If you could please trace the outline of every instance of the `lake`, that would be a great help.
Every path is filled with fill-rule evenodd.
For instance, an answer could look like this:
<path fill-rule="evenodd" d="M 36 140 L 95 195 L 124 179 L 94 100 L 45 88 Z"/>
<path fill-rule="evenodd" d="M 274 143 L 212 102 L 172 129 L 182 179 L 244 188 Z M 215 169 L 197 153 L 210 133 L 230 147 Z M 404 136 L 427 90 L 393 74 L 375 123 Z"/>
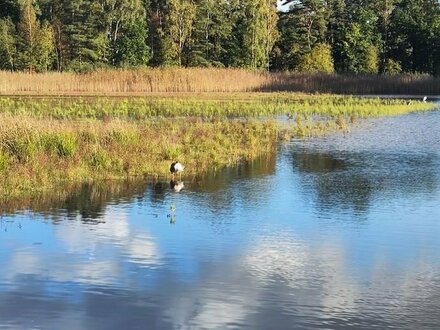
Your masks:
<path fill-rule="evenodd" d="M 281 143 L 276 154 L 197 178 L 184 178 L 183 185 L 166 182 L 137 182 L 86 184 L 72 191 L 55 192 L 50 196 L 28 202 L 30 207 L 13 212 L 15 205 L 4 206 L 0 223 L 0 329 L 359 329 L 440 329 L 440 110 L 401 116 L 363 120 L 354 124 L 348 133 L 337 133 L 322 137 Z"/>

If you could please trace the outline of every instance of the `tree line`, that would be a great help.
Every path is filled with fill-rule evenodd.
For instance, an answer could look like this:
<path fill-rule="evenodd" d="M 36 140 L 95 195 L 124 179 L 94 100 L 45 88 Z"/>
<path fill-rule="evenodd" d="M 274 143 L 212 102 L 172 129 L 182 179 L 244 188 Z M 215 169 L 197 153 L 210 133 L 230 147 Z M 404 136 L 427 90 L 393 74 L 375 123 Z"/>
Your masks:
<path fill-rule="evenodd" d="M 309 72 L 376 73 L 396 74 L 402 72 L 440 74 L 440 0 L 286 0 L 282 10 L 277 9 L 277 0 L 0 0 L 0 70 L 23 70 L 40 72 L 49 70 L 66 71 L 82 71 L 111 67 L 179 66 L 190 67 L 234 67 L 265 70 L 283 70 Z"/>

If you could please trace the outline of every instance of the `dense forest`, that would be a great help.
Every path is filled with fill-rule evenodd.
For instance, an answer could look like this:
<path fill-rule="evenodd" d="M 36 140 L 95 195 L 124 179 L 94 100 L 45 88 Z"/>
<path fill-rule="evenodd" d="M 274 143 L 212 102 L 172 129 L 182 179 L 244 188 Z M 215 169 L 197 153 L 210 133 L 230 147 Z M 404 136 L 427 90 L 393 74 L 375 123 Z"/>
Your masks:
<path fill-rule="evenodd" d="M 395 74 L 404 72 L 440 75 L 440 0 L 284 0 L 283 7 L 275 0 L 0 0 L 0 69 L 18 71 L 42 72 L 47 70 L 68 71 L 86 71 L 99 68 L 161 66 L 208 67 L 235 67 L 264 70 L 284 70 L 306 72 L 375 73 Z"/>

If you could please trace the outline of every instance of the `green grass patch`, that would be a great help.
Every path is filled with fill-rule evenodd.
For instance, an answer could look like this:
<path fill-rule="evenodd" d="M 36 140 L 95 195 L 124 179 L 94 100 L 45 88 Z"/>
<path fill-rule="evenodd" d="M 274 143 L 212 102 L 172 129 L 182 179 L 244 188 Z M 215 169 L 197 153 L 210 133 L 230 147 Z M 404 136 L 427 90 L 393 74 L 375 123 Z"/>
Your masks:
<path fill-rule="evenodd" d="M 51 133 L 45 134 L 41 136 L 41 142 L 42 146 L 46 152 L 50 154 L 54 154 L 65 158 L 73 156 L 77 148 L 77 137 L 73 133 L 69 132 L 59 132 L 57 133 Z"/>
<path fill-rule="evenodd" d="M 0 112 L 16 115 L 25 115 L 37 118 L 65 119 L 97 119 L 107 121 L 114 119 L 130 120 L 135 121 L 154 118 L 196 117 L 210 119 L 218 117 L 223 118 L 250 118 L 260 116 L 275 116 L 280 114 L 297 115 L 337 117 L 354 115 L 360 117 L 400 114 L 418 110 L 431 109 L 436 105 L 419 101 L 409 102 L 405 100 L 397 99 L 363 98 L 349 96 L 292 94 L 293 93 L 253 93 L 251 98 L 248 94 L 229 94 L 228 98 L 221 94 L 209 94 L 198 97 L 190 96 L 159 96 L 120 98 L 83 98 L 79 97 L 61 98 L 0 97 Z"/>

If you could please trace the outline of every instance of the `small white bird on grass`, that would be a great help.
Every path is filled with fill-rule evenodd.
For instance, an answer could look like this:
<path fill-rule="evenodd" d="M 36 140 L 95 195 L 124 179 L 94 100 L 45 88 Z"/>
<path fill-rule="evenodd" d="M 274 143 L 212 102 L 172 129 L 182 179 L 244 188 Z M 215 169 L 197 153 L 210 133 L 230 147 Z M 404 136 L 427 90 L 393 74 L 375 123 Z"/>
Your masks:
<path fill-rule="evenodd" d="M 170 168 L 170 172 L 173 178 L 176 173 L 180 173 L 179 174 L 181 178 L 181 174 L 185 167 L 184 165 L 178 162 L 174 161 L 171 165 Z"/>
<path fill-rule="evenodd" d="M 426 102 L 427 100 L 427 96 L 424 96 L 423 98 L 423 102 Z"/>

